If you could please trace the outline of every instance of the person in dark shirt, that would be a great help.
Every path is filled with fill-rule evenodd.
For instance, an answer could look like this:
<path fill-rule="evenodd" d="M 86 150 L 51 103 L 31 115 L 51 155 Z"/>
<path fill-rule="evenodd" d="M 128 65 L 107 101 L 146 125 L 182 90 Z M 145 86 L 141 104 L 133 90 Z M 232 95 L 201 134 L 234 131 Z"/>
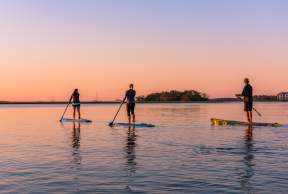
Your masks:
<path fill-rule="evenodd" d="M 130 124 L 131 122 L 131 114 L 132 116 L 132 121 L 135 122 L 135 105 L 136 101 L 135 100 L 136 92 L 133 88 L 135 87 L 133 86 L 135 85 L 131 84 L 130 83 L 129 90 L 127 90 L 124 97 L 123 102 L 127 99 L 127 113 L 129 121 Z"/>
<path fill-rule="evenodd" d="M 75 89 L 70 98 L 70 103 L 72 100 L 73 112 L 73 117 L 75 120 L 76 111 L 77 109 L 78 114 L 78 118 L 81 119 L 80 106 L 81 105 L 80 100 L 80 94 L 78 90 L 79 89 Z"/>
<path fill-rule="evenodd" d="M 249 79 L 247 78 L 246 77 L 244 81 L 245 85 L 245 86 L 242 92 L 242 94 L 237 94 L 236 96 L 239 98 L 243 97 L 244 106 L 244 110 L 247 114 L 247 119 L 249 123 L 252 123 L 252 118 L 253 102 L 253 89 L 249 82 Z"/>

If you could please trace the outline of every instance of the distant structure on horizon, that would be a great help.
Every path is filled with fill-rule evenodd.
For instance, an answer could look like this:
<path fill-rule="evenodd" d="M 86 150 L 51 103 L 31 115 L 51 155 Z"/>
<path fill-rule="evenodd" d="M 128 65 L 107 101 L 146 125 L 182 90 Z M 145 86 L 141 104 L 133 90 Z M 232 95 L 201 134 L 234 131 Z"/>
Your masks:
<path fill-rule="evenodd" d="M 282 92 L 277 95 L 277 100 L 280 101 L 288 101 L 288 92 Z"/>

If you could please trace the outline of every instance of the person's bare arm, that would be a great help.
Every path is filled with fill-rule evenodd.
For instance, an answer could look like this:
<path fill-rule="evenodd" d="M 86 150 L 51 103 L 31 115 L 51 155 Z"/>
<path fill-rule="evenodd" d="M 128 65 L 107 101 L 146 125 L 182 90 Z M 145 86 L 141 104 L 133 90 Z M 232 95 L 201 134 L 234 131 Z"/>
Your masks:
<path fill-rule="evenodd" d="M 235 96 L 239 99 L 243 101 L 244 99 L 243 95 L 241 94 L 235 94 Z"/>
<path fill-rule="evenodd" d="M 73 94 L 72 94 L 69 100 L 70 103 L 73 97 Z"/>
<path fill-rule="evenodd" d="M 127 97 L 127 92 L 126 92 L 122 102 L 126 102 L 125 101 Z"/>

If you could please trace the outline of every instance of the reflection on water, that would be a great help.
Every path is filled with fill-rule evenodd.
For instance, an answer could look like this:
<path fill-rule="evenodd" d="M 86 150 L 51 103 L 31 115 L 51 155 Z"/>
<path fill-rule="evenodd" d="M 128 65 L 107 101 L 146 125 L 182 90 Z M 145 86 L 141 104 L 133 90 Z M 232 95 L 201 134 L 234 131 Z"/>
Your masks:
<path fill-rule="evenodd" d="M 72 136 L 72 154 L 74 158 L 74 163 L 75 163 L 80 165 L 81 163 L 80 146 L 80 138 L 81 124 L 79 123 L 75 123 L 74 121 L 73 125 Z"/>
<path fill-rule="evenodd" d="M 136 159 L 136 151 L 135 153 L 136 145 L 136 140 L 135 127 L 133 127 L 129 126 L 127 132 L 126 152 L 127 165 L 127 169 L 129 173 L 129 176 L 133 176 L 136 172 L 136 164 L 137 166 Z"/>
<path fill-rule="evenodd" d="M 125 152 L 126 166 L 129 180 L 128 181 L 126 188 L 128 191 L 132 192 L 132 187 L 131 189 L 132 180 L 130 179 L 133 179 L 135 174 L 136 174 L 136 164 L 137 166 L 136 157 L 136 136 L 135 127 L 129 126 L 127 130 L 127 137 L 126 141 Z"/>
<path fill-rule="evenodd" d="M 253 186 L 251 182 L 252 179 L 254 174 L 253 165 L 254 154 L 253 153 L 254 146 L 253 137 L 253 130 L 252 126 L 249 126 L 246 130 L 244 138 L 244 148 L 243 146 L 244 154 L 244 159 L 243 157 L 244 167 L 243 172 L 241 175 L 241 184 L 243 191 L 245 191 L 247 193 L 252 193 L 253 189 Z"/>
<path fill-rule="evenodd" d="M 81 159 L 82 161 L 81 154 L 80 146 L 81 130 L 81 123 L 77 123 L 73 122 L 72 127 L 73 125 L 72 132 L 72 154 L 72 163 L 71 170 L 72 170 L 74 183 L 73 185 L 75 193 L 76 192 L 80 192 L 81 186 L 79 182 L 79 178 L 81 171 Z"/>
<path fill-rule="evenodd" d="M 189 193 L 228 193 L 265 193 L 281 194 L 288 192 L 288 182 L 287 178 L 288 170 L 288 132 L 287 128 L 256 127 L 252 129 L 241 126 L 225 126 L 211 127 L 210 122 L 211 117 L 235 120 L 245 120 L 241 103 L 209 104 L 138 104 L 137 109 L 137 117 L 139 122 L 155 123 L 156 128 L 118 127 L 110 128 L 107 124 L 118 108 L 118 104 L 92 105 L 82 105 L 83 116 L 93 120 L 93 124 L 66 123 L 62 126 L 59 122 L 59 117 L 63 111 L 63 105 L 48 105 L 2 106 L 0 113 L 1 122 L 0 131 L 1 135 L 0 144 L 0 193 L 66 193 L 155 193 L 160 194 Z M 262 122 L 278 122 L 287 124 L 288 107 L 287 103 L 257 103 L 257 109 L 261 110 L 263 117 L 259 118 L 255 117 L 255 121 Z M 124 108 L 119 114 L 117 121 L 122 122 L 127 120 Z M 68 110 L 67 117 L 72 117 L 72 113 Z"/>

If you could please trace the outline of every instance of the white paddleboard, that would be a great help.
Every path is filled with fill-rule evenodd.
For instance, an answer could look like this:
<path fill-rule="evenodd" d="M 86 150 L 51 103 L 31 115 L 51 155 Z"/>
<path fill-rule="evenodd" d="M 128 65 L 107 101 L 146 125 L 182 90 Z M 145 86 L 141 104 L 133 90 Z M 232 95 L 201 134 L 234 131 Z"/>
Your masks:
<path fill-rule="evenodd" d="M 60 122 L 75 122 L 86 123 L 90 123 L 93 121 L 86 119 L 74 119 L 62 118 L 64 119 L 60 120 Z"/>
<path fill-rule="evenodd" d="M 150 127 L 148 128 L 152 127 L 155 127 L 155 125 L 146 123 L 113 123 L 113 126 L 125 126 L 140 127 Z"/>

